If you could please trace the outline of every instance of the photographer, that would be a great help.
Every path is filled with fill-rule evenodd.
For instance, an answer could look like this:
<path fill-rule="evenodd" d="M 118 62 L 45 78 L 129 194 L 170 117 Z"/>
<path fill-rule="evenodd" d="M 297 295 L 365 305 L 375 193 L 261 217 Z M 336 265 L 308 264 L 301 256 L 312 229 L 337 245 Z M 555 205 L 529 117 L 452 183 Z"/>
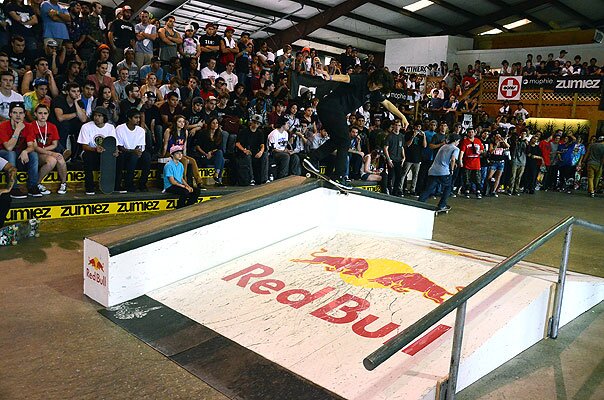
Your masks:
<path fill-rule="evenodd" d="M 48 81 L 48 88 L 52 97 L 57 97 L 59 93 L 52 71 L 49 67 L 49 63 L 47 59 L 41 56 L 34 61 L 34 69 L 33 69 L 24 73 L 21 85 L 21 93 L 27 93 L 34 89 L 33 86 L 33 82 L 37 79 L 44 79 Z"/>

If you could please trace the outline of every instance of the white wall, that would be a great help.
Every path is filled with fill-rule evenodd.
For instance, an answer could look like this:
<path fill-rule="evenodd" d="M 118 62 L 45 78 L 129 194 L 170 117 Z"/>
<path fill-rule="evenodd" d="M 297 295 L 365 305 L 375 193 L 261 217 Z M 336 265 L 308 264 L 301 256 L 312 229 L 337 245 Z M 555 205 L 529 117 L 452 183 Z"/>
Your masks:
<path fill-rule="evenodd" d="M 385 65 L 392 70 L 398 71 L 400 66 L 425 66 L 428 64 L 447 60 L 447 56 L 451 51 L 455 52 L 461 49 L 471 49 L 473 46 L 473 39 L 460 37 L 446 36 L 436 36 L 432 37 L 407 38 L 393 39 L 386 40 Z"/>

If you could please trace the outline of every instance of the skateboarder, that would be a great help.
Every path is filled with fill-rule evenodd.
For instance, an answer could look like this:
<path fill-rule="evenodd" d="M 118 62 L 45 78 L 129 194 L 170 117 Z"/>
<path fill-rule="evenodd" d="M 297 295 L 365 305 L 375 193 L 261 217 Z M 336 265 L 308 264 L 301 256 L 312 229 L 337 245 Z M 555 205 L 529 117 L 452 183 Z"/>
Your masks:
<path fill-rule="evenodd" d="M 83 125 L 80 131 L 77 142 L 82 145 L 83 152 L 82 156 L 85 174 L 85 191 L 87 195 L 95 195 L 95 189 L 93 175 L 93 171 L 99 169 L 100 163 L 100 155 L 105 149 L 97 143 L 102 143 L 102 139 L 108 136 L 116 137 L 115 128 L 107 122 L 109 118 L 109 113 L 104 107 L 96 107 L 93 112 L 93 120 Z M 114 156 L 117 157 L 118 153 L 116 149 Z"/>
<path fill-rule="evenodd" d="M 434 191 L 439 184 L 443 187 L 443 193 L 438 204 L 438 211 L 447 211 L 451 208 L 447 205 L 447 201 L 451 193 L 452 187 L 452 174 L 456 167 L 456 162 L 460 151 L 458 147 L 461 137 L 457 134 L 450 134 L 446 141 L 446 144 L 440 147 L 428 172 L 428 182 L 426 187 L 419 197 L 419 201 L 425 202 Z"/>
<path fill-rule="evenodd" d="M 347 114 L 354 112 L 367 101 L 380 104 L 402 121 L 403 128 L 406 129 L 408 125 L 407 119 L 389 100 L 385 99 L 384 93 L 389 93 L 394 85 L 393 77 L 389 72 L 383 69 L 378 69 L 369 74 L 357 74 L 347 75 L 339 74 L 331 75 L 326 71 L 320 70 L 326 80 L 346 83 L 339 86 L 320 100 L 317 109 L 318 116 L 323 126 L 327 131 L 330 138 L 310 155 L 310 163 L 305 160 L 307 167 L 313 165 L 318 173 L 319 162 L 327 157 L 336 150 L 335 175 L 336 179 L 342 180 L 346 172 L 346 166 L 348 155 L 348 149 L 350 144 L 348 127 L 346 118 Z"/>

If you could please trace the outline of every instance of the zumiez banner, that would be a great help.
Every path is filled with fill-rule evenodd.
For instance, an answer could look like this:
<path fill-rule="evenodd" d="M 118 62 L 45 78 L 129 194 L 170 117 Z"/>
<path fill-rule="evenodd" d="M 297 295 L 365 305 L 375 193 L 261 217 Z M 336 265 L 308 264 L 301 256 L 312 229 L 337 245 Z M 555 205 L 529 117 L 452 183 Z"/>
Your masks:
<path fill-rule="evenodd" d="M 561 77 L 550 77 L 546 76 L 537 78 L 533 77 L 523 77 L 522 82 L 522 87 L 525 89 L 538 89 L 542 88 L 548 90 L 553 90 L 554 92 L 577 93 L 587 93 L 600 92 L 602 88 L 602 78 L 599 76 L 587 76 L 571 75 L 573 76 Z"/>

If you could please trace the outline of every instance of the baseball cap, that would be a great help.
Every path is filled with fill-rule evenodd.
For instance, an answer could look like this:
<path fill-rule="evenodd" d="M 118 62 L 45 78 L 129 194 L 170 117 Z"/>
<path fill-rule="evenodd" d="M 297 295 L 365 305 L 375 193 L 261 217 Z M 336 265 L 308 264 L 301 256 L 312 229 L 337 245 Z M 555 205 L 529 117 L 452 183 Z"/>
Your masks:
<path fill-rule="evenodd" d="M 160 58 L 157 56 L 153 56 L 151 59 L 151 63 L 156 62 L 160 62 Z"/>
<path fill-rule="evenodd" d="M 304 47 L 302 50 L 302 52 L 307 51 L 310 53 L 310 48 L 308 47 Z"/>
<path fill-rule="evenodd" d="M 115 10 L 115 14 L 116 18 L 119 14 L 121 14 L 123 10 L 123 8 L 116 8 Z"/>
<path fill-rule="evenodd" d="M 193 25 L 190 24 L 185 27 L 185 31 L 195 31 L 195 27 L 194 29 Z"/>
<path fill-rule="evenodd" d="M 597 136 L 596 142 L 604 142 L 604 136 L 599 136 L 598 138 Z"/>
<path fill-rule="evenodd" d="M 170 155 L 171 155 L 177 152 L 183 152 L 183 147 L 178 145 L 172 145 L 170 148 Z"/>
<path fill-rule="evenodd" d="M 99 106 L 98 106 L 94 109 L 93 114 L 100 114 L 107 118 L 108 120 L 109 116 L 109 113 L 106 108 Z"/>
<path fill-rule="evenodd" d="M 561 50 L 560 53 L 564 53 L 566 54 L 569 53 L 565 50 Z"/>
<path fill-rule="evenodd" d="M 53 39 L 49 39 L 47 42 L 47 46 L 50 47 L 58 47 L 58 43 L 57 41 Z"/>
<path fill-rule="evenodd" d="M 202 98 L 200 97 L 196 97 L 192 99 L 192 104 L 203 104 L 204 102 Z M 211 97 L 213 97 L 212 95 Z"/>
<path fill-rule="evenodd" d="M 250 121 L 254 121 L 255 122 L 260 123 L 262 122 L 262 118 L 261 115 L 257 114 L 253 115 L 250 119 Z"/>
<path fill-rule="evenodd" d="M 158 97 L 156 96 L 155 92 L 151 91 L 148 91 L 143 94 L 148 98 L 154 98 L 154 99 Z"/>
<path fill-rule="evenodd" d="M 235 32 L 235 29 L 233 27 L 229 26 L 227 26 L 225 30 L 226 33 L 228 31 Z"/>
<path fill-rule="evenodd" d="M 132 10 L 131 6 L 127 5 L 125 5 L 121 8 L 124 10 Z"/>
<path fill-rule="evenodd" d="M 24 109 L 25 111 L 25 106 L 23 101 L 14 101 L 10 103 L 9 108 L 9 112 L 12 112 L 13 109 L 19 107 Z"/>
<path fill-rule="evenodd" d="M 215 101 L 218 99 L 215 96 L 211 95 L 207 98 L 207 101 Z"/>
<path fill-rule="evenodd" d="M 49 83 L 47 79 L 41 78 L 36 78 L 33 83 L 33 86 L 36 87 L 42 85 L 49 85 Z"/>
<path fill-rule="evenodd" d="M 124 55 L 129 52 L 130 52 L 134 53 L 134 49 L 130 47 L 128 47 L 124 49 Z"/>
<path fill-rule="evenodd" d="M 98 46 L 97 50 L 100 51 L 104 49 L 109 50 L 110 50 L 110 47 L 106 44 L 102 44 Z"/>

